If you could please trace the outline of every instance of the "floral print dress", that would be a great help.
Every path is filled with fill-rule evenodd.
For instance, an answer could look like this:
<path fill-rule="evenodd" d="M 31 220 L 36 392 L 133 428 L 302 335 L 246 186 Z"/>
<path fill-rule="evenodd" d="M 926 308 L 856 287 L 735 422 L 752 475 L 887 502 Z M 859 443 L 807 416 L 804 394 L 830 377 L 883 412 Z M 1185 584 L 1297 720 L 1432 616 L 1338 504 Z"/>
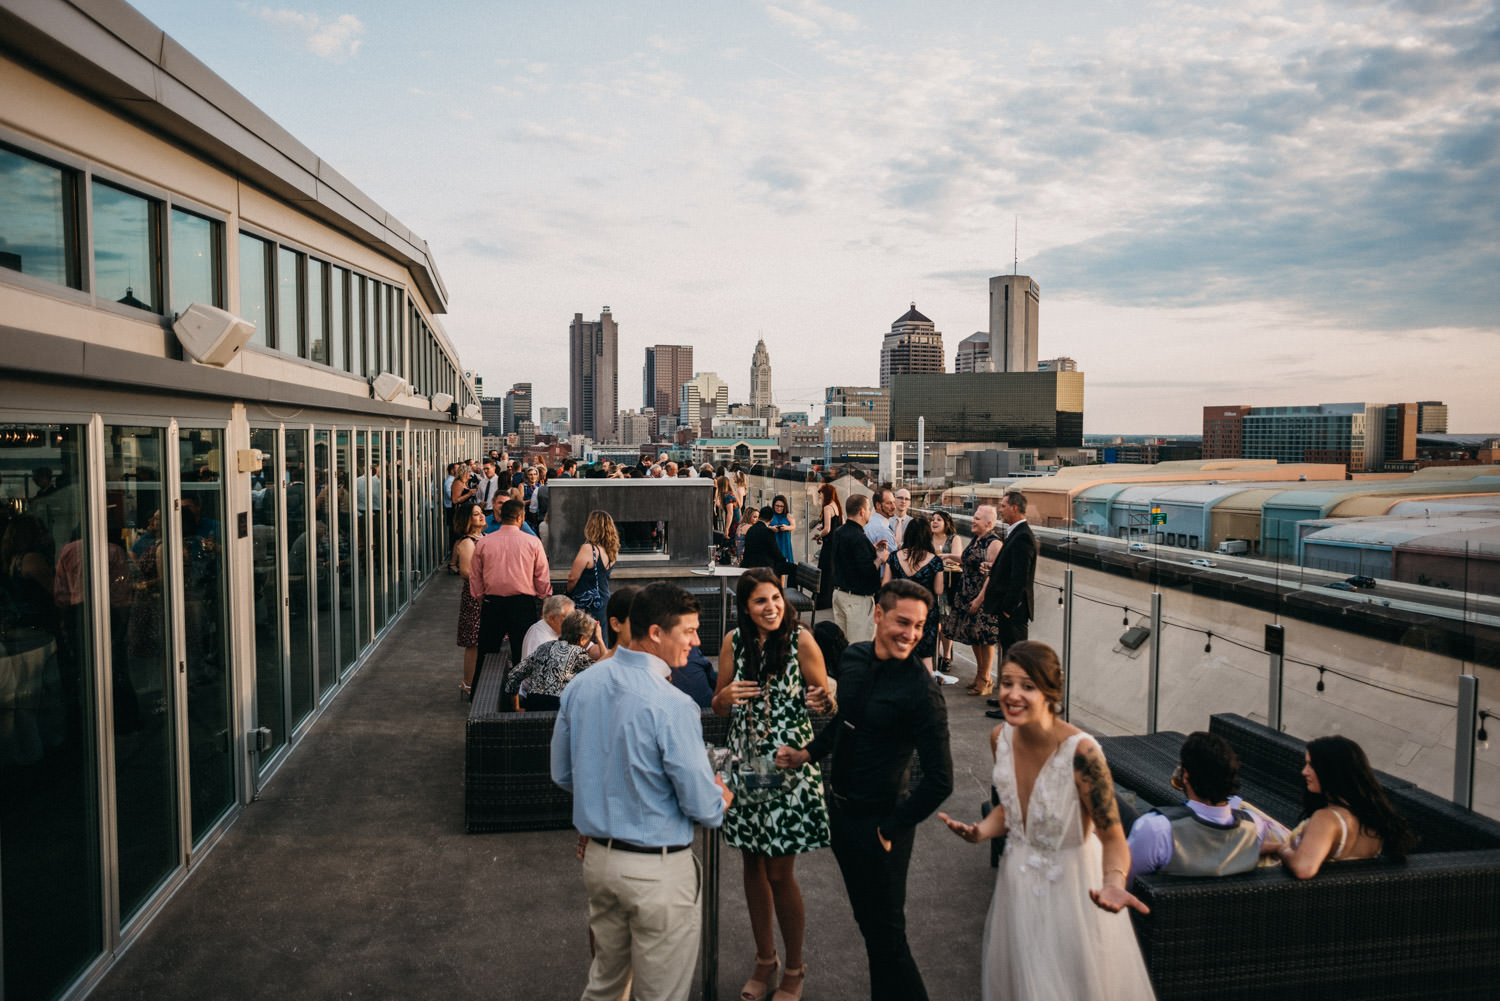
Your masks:
<path fill-rule="evenodd" d="M 787 785 L 754 802 L 737 795 L 724 820 L 722 830 L 725 843 L 753 854 L 776 857 L 805 853 L 829 845 L 829 819 L 820 766 L 810 762 L 798 769 L 784 769 Z M 785 672 L 777 677 L 761 678 L 762 697 L 731 710 L 728 747 L 743 760 L 755 755 L 773 755 L 780 745 L 805 746 L 813 738 L 813 728 L 804 703 L 805 692 L 797 652 L 801 629 L 799 625 L 789 637 L 790 652 Z M 746 680 L 743 631 L 733 633 L 734 680 Z"/>

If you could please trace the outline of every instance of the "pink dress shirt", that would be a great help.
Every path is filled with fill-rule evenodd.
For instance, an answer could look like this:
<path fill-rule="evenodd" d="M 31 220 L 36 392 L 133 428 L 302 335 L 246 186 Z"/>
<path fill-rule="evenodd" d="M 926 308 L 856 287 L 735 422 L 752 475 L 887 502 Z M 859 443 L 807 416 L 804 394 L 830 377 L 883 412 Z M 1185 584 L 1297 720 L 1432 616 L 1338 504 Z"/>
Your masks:
<path fill-rule="evenodd" d="M 544 597 L 552 593 L 549 566 L 540 540 L 513 524 L 506 524 L 493 532 L 482 536 L 475 546 L 471 557 L 469 585 L 472 596 L 481 600 L 487 595 L 510 596 L 522 594 Z"/>

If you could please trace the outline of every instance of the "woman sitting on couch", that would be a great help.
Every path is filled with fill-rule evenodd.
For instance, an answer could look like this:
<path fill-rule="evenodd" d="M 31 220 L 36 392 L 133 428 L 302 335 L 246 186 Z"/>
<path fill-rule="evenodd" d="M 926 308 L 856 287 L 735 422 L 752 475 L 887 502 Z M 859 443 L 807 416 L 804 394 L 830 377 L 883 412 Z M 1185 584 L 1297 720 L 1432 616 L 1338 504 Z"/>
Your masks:
<path fill-rule="evenodd" d="M 1414 840 L 1404 820 L 1394 811 L 1359 745 L 1344 736 L 1326 736 L 1308 742 L 1302 775 L 1306 784 L 1301 821 L 1286 841 L 1265 841 L 1261 854 L 1276 855 L 1298 880 L 1314 877 L 1324 862 L 1374 858 L 1382 854 L 1397 861 L 1403 861 Z"/>

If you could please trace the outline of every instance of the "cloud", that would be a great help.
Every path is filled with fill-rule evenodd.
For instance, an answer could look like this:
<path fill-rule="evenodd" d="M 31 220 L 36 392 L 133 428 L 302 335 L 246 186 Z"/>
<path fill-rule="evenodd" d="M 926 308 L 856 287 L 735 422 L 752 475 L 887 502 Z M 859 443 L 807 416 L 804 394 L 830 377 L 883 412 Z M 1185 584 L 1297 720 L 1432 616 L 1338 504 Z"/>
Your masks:
<path fill-rule="evenodd" d="M 843 32 L 851 32 L 859 29 L 860 23 L 856 16 L 815 0 L 791 0 L 785 4 L 765 3 L 764 8 L 771 20 L 805 39 L 815 39 L 827 29 Z"/>
<path fill-rule="evenodd" d="M 344 14 L 328 19 L 316 14 L 285 9 L 253 8 L 254 15 L 269 24 L 298 36 L 310 51 L 323 58 L 338 62 L 353 58 L 357 55 L 365 28 L 359 18 L 352 14 Z"/>
<path fill-rule="evenodd" d="M 511 141 L 519 143 L 553 146 L 573 151 L 586 151 L 600 149 L 608 144 L 608 140 L 603 137 L 582 132 L 554 129 L 532 121 L 527 121 L 510 130 L 507 136 Z"/>
<path fill-rule="evenodd" d="M 1331 318 L 1377 330 L 1435 326 L 1494 329 L 1500 306 L 1500 110 L 1500 5 L 1462 0 L 1286 8 L 1272 0 L 1243 11 L 1161 2 L 1148 17 L 1088 47 L 1015 53 L 914 46 L 898 53 L 817 42 L 827 66 L 805 85 L 778 79 L 770 128 L 752 138 L 740 161 L 750 191 L 771 193 L 778 208 L 818 209 L 863 227 L 901 231 L 915 254 L 944 238 L 951 264 L 927 275 L 943 283 L 1009 270 L 1012 224 L 1020 217 L 1022 268 L 1045 277 L 1051 294 L 1092 296 L 1127 306 L 1190 306 L 1284 298 L 1315 324 Z M 828 30 L 809 5 L 766 6 L 767 14 L 811 39 Z"/>

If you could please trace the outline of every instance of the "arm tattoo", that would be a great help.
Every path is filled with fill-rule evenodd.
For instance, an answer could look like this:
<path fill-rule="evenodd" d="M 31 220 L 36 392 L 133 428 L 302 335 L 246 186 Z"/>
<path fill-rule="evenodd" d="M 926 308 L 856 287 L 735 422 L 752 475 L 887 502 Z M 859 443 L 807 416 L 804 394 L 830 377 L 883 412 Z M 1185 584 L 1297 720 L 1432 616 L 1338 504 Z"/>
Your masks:
<path fill-rule="evenodd" d="M 1084 786 L 1084 806 L 1099 833 L 1104 833 L 1120 822 L 1112 786 L 1111 775 L 1099 755 L 1080 750 L 1075 752 L 1074 765 L 1075 774 L 1080 778 Z"/>

